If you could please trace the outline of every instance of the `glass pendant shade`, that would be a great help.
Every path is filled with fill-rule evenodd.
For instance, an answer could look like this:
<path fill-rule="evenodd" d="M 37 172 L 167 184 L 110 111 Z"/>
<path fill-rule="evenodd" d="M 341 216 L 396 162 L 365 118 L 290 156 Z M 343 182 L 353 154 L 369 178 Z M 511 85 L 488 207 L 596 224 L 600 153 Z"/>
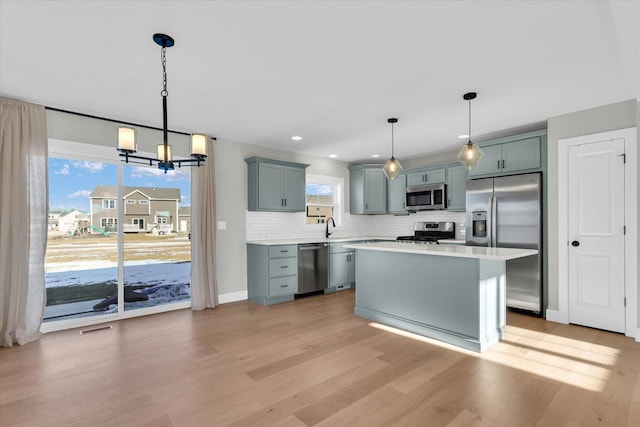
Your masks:
<path fill-rule="evenodd" d="M 171 149 L 171 145 L 167 145 L 167 159 L 165 159 L 165 145 L 160 143 L 157 147 L 157 157 L 159 161 L 163 163 L 172 161 Z"/>
<path fill-rule="evenodd" d="M 205 135 L 199 134 L 193 134 L 191 137 L 191 156 L 195 158 L 206 158 L 206 139 Z"/>
<path fill-rule="evenodd" d="M 130 128 L 126 127 L 118 127 L 118 151 L 132 153 L 136 152 L 136 145 L 135 141 L 136 137 L 135 129 Z"/>
<path fill-rule="evenodd" d="M 474 169 L 480 160 L 482 158 L 483 154 L 482 150 L 478 146 L 478 145 L 470 141 L 463 145 L 458 153 L 457 158 L 464 167 L 469 170 Z"/>
<path fill-rule="evenodd" d="M 398 177 L 403 168 L 401 164 L 395 157 L 391 157 L 384 165 L 383 170 L 388 179 L 392 179 L 392 180 Z"/>

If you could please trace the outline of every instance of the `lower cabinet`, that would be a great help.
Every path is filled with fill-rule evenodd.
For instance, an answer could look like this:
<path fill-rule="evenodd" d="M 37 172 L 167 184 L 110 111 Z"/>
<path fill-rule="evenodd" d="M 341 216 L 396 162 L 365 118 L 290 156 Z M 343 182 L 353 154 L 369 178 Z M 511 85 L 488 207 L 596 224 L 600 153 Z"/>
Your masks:
<path fill-rule="evenodd" d="M 345 249 L 341 243 L 330 243 L 329 266 L 329 286 L 325 292 L 328 293 L 350 288 L 355 285 L 355 251 L 351 249 Z"/>
<path fill-rule="evenodd" d="M 297 271 L 298 265 L 297 245 L 275 245 L 271 246 L 263 245 L 247 244 L 247 272 L 248 298 L 253 301 L 264 306 L 292 300 L 298 291 L 298 278 Z"/>

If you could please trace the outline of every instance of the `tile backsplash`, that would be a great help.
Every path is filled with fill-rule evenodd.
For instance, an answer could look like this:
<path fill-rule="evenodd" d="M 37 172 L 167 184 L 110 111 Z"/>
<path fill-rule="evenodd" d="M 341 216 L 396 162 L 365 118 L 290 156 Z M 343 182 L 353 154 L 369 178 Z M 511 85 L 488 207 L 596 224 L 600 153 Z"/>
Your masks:
<path fill-rule="evenodd" d="M 401 216 L 387 215 L 353 215 L 343 212 L 341 224 L 334 228 L 330 227 L 333 237 L 370 236 L 381 236 L 394 237 L 413 234 L 413 223 L 425 221 L 453 221 L 456 225 L 456 238 L 465 240 L 465 212 L 429 211 L 425 211 L 414 214 Z M 305 224 L 305 212 L 296 213 L 262 212 L 246 211 L 246 240 L 262 240 L 300 238 L 324 238 L 325 224 Z"/>

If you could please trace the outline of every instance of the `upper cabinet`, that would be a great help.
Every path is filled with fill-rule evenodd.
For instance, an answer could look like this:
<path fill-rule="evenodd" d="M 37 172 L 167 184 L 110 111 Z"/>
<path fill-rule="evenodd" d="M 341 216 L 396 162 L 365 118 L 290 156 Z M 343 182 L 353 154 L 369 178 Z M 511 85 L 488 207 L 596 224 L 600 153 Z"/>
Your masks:
<path fill-rule="evenodd" d="M 447 211 L 466 211 L 466 184 L 468 176 L 467 170 L 461 165 L 456 165 L 454 166 L 450 166 L 446 168 L 447 180 L 446 179 L 447 187 Z"/>
<path fill-rule="evenodd" d="M 387 179 L 381 165 L 357 165 L 349 167 L 350 173 L 350 214 L 383 214 L 387 212 Z"/>
<path fill-rule="evenodd" d="M 387 179 L 387 213 L 399 213 L 406 214 L 407 212 L 405 208 L 406 202 L 406 175 L 402 173 L 394 180 Z"/>
<path fill-rule="evenodd" d="M 543 144 L 546 137 L 546 133 L 542 131 L 504 139 L 480 145 L 484 154 L 477 166 L 469 172 L 469 177 L 489 176 L 493 176 L 512 173 L 537 170 L 542 167 L 542 154 Z"/>
<path fill-rule="evenodd" d="M 305 169 L 310 165 L 273 160 L 257 157 L 251 157 L 244 160 L 248 166 L 248 210 L 254 211 L 299 212 L 304 212 L 306 207 L 306 176 Z"/>
<path fill-rule="evenodd" d="M 417 186 L 422 185 L 444 183 L 446 178 L 445 168 L 426 168 L 424 169 L 412 170 L 407 172 L 407 187 Z"/>

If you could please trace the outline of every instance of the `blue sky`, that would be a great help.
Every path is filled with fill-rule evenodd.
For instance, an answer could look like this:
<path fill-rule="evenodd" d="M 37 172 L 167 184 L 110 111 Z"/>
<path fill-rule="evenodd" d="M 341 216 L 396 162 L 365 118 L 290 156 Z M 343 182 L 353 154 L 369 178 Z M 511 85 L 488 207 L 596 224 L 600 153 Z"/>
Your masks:
<path fill-rule="evenodd" d="M 182 199 L 181 206 L 190 206 L 190 168 L 177 169 L 166 174 L 162 171 L 154 167 L 96 162 L 55 158 L 49 158 L 49 200 L 50 210 L 67 210 L 76 209 L 89 213 L 89 201 L 88 196 L 97 185 L 117 185 L 117 167 L 123 166 L 124 186 L 176 188 L 180 189 Z"/>
<path fill-rule="evenodd" d="M 307 183 L 306 186 L 306 194 L 311 195 L 333 195 L 333 189 L 332 185 Z"/>

